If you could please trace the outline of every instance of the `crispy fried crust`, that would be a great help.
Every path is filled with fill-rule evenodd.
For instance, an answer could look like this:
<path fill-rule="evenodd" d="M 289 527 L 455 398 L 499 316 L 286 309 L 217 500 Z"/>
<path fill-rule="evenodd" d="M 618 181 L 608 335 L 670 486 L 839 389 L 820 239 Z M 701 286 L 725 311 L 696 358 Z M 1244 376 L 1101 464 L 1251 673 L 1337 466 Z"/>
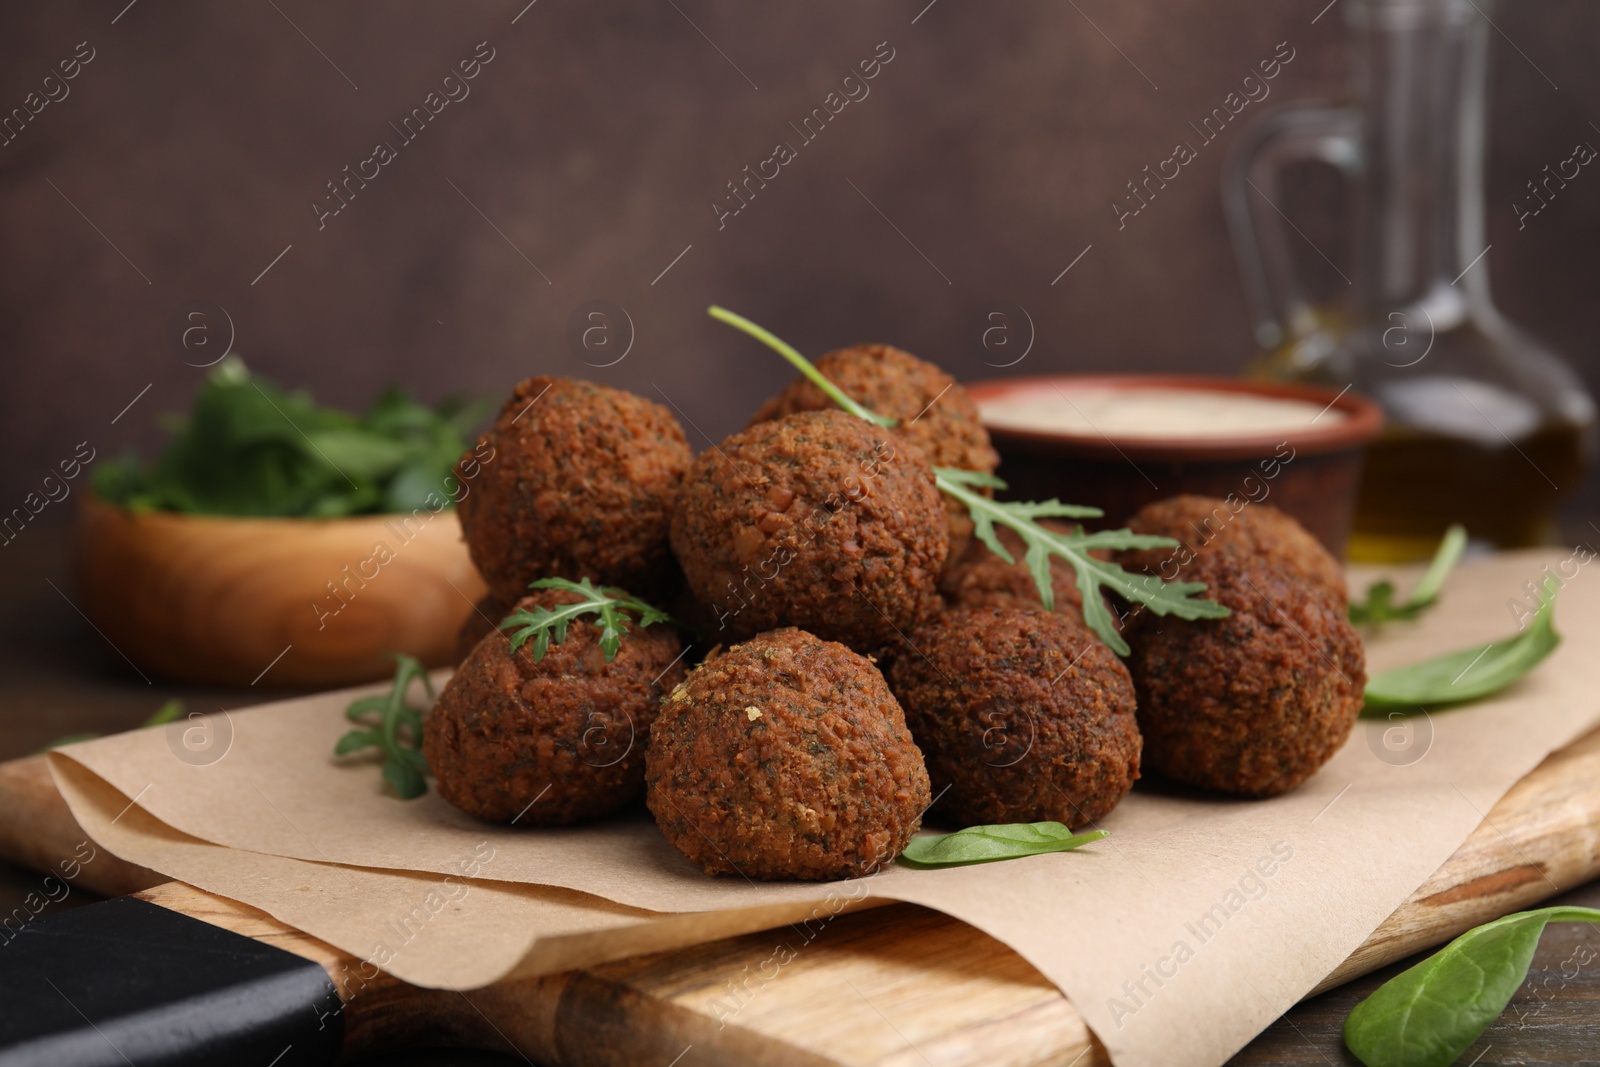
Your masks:
<path fill-rule="evenodd" d="M 815 361 L 818 369 L 848 395 L 879 414 L 900 420 L 896 432 L 920 446 L 935 466 L 992 472 L 998 465 L 999 459 L 979 418 L 977 407 L 963 387 L 938 367 L 897 348 L 880 344 L 860 344 L 829 352 Z M 799 376 L 761 407 L 751 420 L 751 425 L 803 411 L 833 410 L 836 404 L 804 376 Z"/>
<path fill-rule="evenodd" d="M 638 797 L 643 789 L 645 749 L 660 698 L 684 677 L 680 638 L 671 625 L 633 626 L 622 640 L 619 654 L 608 665 L 598 644 L 600 630 L 585 616 L 571 622 L 564 640 L 550 645 L 542 661 L 533 661 L 533 640 L 511 654 L 508 635 L 495 632 L 481 639 L 445 687 L 424 723 L 424 753 L 443 799 L 481 820 L 521 825 L 564 825 L 610 814 Z M 517 607 L 555 606 L 577 601 L 575 594 L 546 589 L 519 601 Z"/>
<path fill-rule="evenodd" d="M 734 874 L 753 879 L 831 880 L 867 874 L 896 857 L 916 831 L 930 798 L 928 774 L 898 704 L 872 663 L 843 646 L 792 628 L 764 633 L 700 664 L 664 702 L 652 731 L 647 761 L 647 802 L 665 836 L 683 854 L 712 874 Z"/>
<path fill-rule="evenodd" d="M 472 559 L 496 595 L 509 603 L 524 594 L 530 581 L 545 577 L 588 578 L 657 600 L 671 594 L 678 578 L 667 538 L 669 515 L 683 474 L 692 457 L 680 425 L 666 408 L 627 392 L 573 379 L 534 377 L 520 383 L 474 451 L 463 457 L 457 472 L 471 489 L 457 506 Z M 494 449 L 490 458 L 483 458 L 485 446 Z"/>
<path fill-rule="evenodd" d="M 942 509 L 930 466 L 918 447 L 836 409 L 803 413 L 749 427 L 699 457 L 686 475 L 671 526 L 671 542 L 692 592 L 718 616 L 714 641 L 792 625 L 865 651 L 876 649 L 939 609 L 936 580 L 948 548 Z"/>
<path fill-rule="evenodd" d="M 897 348 L 880 344 L 859 344 L 830 352 L 816 360 L 817 369 L 854 399 L 878 413 L 899 420 L 893 431 L 921 447 L 932 465 L 993 473 L 1000 460 L 981 421 L 975 404 L 962 386 L 938 367 Z M 804 376 L 798 376 L 776 396 L 768 400 L 751 420 L 751 425 L 801 411 L 831 410 L 836 405 Z M 959 558 L 970 537 L 973 525 L 964 507 L 954 500 L 945 500 L 952 559 Z"/>
<path fill-rule="evenodd" d="M 904 709 L 913 735 L 925 754 L 939 812 L 965 825 L 1050 820 L 1080 828 L 1112 811 L 1139 776 L 1141 741 L 1135 722 L 1134 689 L 1124 665 L 1074 616 L 1013 608 L 952 610 L 911 634 L 912 649 L 896 658 L 888 677 Z"/>
<path fill-rule="evenodd" d="M 1128 525 L 1134 532 L 1167 536 L 1180 541 L 1180 547 L 1125 553 L 1125 566 L 1171 580 L 1189 558 L 1225 554 L 1244 561 L 1259 559 L 1279 565 L 1321 587 L 1341 601 L 1347 598 L 1346 582 L 1339 562 L 1292 517 L 1269 505 L 1236 500 L 1237 510 L 1221 499 L 1194 495 L 1181 495 L 1149 504 L 1129 520 Z"/>
<path fill-rule="evenodd" d="M 1144 614 L 1132 628 L 1129 667 L 1138 695 L 1140 728 L 1145 736 L 1145 765 L 1179 781 L 1237 795 L 1261 797 L 1284 793 L 1306 780 L 1334 755 L 1349 736 L 1361 708 L 1366 677 L 1363 647 L 1346 615 L 1344 603 L 1315 581 L 1265 559 L 1247 560 L 1228 552 L 1202 555 L 1182 571 L 1182 579 L 1206 582 L 1209 596 L 1233 612 L 1225 619 L 1187 621 Z"/>

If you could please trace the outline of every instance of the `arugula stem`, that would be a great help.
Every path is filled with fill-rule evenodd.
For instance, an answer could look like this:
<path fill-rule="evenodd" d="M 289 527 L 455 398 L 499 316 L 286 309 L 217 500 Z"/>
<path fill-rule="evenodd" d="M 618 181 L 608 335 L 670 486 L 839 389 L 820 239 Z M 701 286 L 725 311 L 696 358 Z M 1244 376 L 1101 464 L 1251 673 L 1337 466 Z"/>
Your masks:
<path fill-rule="evenodd" d="M 388 693 L 358 698 L 349 704 L 344 713 L 347 719 L 364 727 L 346 732 L 335 745 L 334 756 L 341 757 L 375 746 L 384 756 L 382 770 L 383 778 L 401 799 L 412 799 L 426 792 L 426 762 L 421 752 L 422 736 L 421 711 L 408 705 L 406 698 L 412 683 L 420 679 L 428 696 L 433 697 L 433 688 L 425 667 L 413 657 L 397 653 L 392 656 L 398 664 Z M 401 736 L 402 725 L 410 734 L 409 740 Z M 380 720 L 374 725 L 369 718 L 376 713 Z"/>
<path fill-rule="evenodd" d="M 1031 529 L 1034 524 L 1018 519 L 1005 505 L 971 490 L 962 482 L 951 477 L 952 470 L 944 468 L 935 468 L 936 482 L 941 491 L 966 504 L 970 509 L 984 512 L 992 519 L 1013 528 L 1026 524 Z M 1098 518 L 1103 516 L 1103 510 L 1095 507 L 1076 505 L 1062 505 L 1059 512 L 1060 517 L 1081 518 Z M 1163 539 L 1163 547 L 1178 543 L 1170 539 Z M 1053 538 L 1046 529 L 1045 535 Z"/>
<path fill-rule="evenodd" d="M 387 697 L 386 706 L 381 717 L 380 727 L 383 733 L 385 751 L 393 751 L 399 748 L 398 728 L 400 721 L 400 709 L 404 703 L 406 692 L 409 688 L 410 679 L 402 664 L 395 683 Z"/>
<path fill-rule="evenodd" d="M 1229 610 L 1213 601 L 1191 598 L 1191 594 L 1206 590 L 1202 583 L 1163 582 L 1153 577 L 1130 574 L 1119 565 L 1090 555 L 1097 548 L 1136 549 L 1171 548 L 1179 543 L 1170 538 L 1122 530 L 1060 535 L 1035 522 L 1025 511 L 1047 513 L 1050 517 L 1095 518 L 1104 514 L 1099 508 L 1071 505 L 1022 505 L 994 501 L 968 488 L 968 484 L 983 484 L 966 472 L 936 468 L 936 482 L 940 490 L 966 505 L 975 522 L 975 533 L 1003 560 L 1015 562 L 1008 550 L 992 534 L 992 524 L 999 523 L 1017 532 L 1028 545 L 1027 559 L 1045 610 L 1054 610 L 1054 591 L 1047 558 L 1051 555 L 1063 557 L 1073 568 L 1082 597 L 1083 621 L 1117 654 L 1125 657 L 1131 651 L 1099 593 L 1103 586 L 1129 600 L 1138 602 L 1159 615 L 1176 614 L 1184 618 L 1218 618 L 1227 616 Z"/>
<path fill-rule="evenodd" d="M 897 420 L 873 412 L 850 397 L 818 370 L 805 356 L 782 340 L 750 320 L 717 305 L 711 305 L 707 311 L 712 317 L 741 331 L 767 345 L 780 355 L 845 411 L 881 427 L 895 427 Z"/>
<path fill-rule="evenodd" d="M 1019 519 L 1003 506 L 955 481 L 943 468 L 935 470 L 936 484 L 941 491 L 964 504 L 970 513 L 986 515 L 992 522 L 997 522 L 1020 533 L 1026 532 L 1037 536 L 1073 565 L 1075 569 L 1097 561 L 1082 553 L 1036 524 Z M 1085 506 L 1065 505 L 1061 517 L 1094 518 L 1104 515 L 1101 509 Z M 1046 611 L 1053 611 L 1055 606 L 1053 582 L 1038 586 L 1042 604 Z M 1006 551 L 1003 556 L 1009 562 L 1015 562 Z M 1127 655 L 1125 643 L 1118 653 Z"/>

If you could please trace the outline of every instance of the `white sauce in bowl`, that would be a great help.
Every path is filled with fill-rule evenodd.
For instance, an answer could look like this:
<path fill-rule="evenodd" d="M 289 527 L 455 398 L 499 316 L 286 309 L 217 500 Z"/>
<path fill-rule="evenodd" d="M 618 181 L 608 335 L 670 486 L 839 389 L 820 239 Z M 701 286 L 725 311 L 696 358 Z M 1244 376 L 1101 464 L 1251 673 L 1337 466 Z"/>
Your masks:
<path fill-rule="evenodd" d="M 1261 436 L 1335 426 L 1349 418 L 1344 411 L 1302 400 L 1234 392 L 1173 388 L 1100 389 L 1090 388 L 1067 390 L 1024 388 L 979 402 L 981 420 L 991 428 L 1140 440 Z"/>

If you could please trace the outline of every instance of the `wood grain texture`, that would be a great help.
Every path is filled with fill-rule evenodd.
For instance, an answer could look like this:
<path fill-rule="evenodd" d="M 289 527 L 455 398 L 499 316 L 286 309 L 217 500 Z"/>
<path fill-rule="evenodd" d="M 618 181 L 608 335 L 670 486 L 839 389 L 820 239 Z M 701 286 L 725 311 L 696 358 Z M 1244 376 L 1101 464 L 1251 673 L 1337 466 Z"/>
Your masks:
<path fill-rule="evenodd" d="M 560 994 L 553 1030 L 517 1031 L 523 1053 L 551 1064 L 607 1065 L 671 1060 L 692 1045 L 684 1065 L 764 1063 L 850 1067 L 909 1067 L 914 1064 L 1109 1065 L 1109 1058 L 1065 997 L 1044 977 L 1004 945 L 953 919 L 911 905 L 895 905 L 837 919 L 809 940 L 793 930 L 777 930 L 595 967 L 540 986 L 539 995 Z M 1319 989 L 1338 984 L 1600 874 L 1600 734 L 1598 730 L 1557 753 L 1507 793 L 1473 834 Z"/>
<path fill-rule="evenodd" d="M 1538 768 L 1511 788 L 1449 860 L 1429 878 L 1349 958 L 1315 989 L 1320 992 L 1415 952 L 1419 947 L 1441 943 L 1491 918 L 1517 910 L 1573 888 L 1600 874 L 1600 731 L 1594 731 L 1548 757 Z"/>
<path fill-rule="evenodd" d="M 473 992 L 424 990 L 360 969 L 360 961 L 246 906 L 170 882 L 141 892 L 145 898 L 317 961 L 331 974 L 345 1001 L 348 1054 L 424 1042 L 516 1052 L 541 1064 L 591 1067 L 681 1060 L 681 1066 L 760 1063 L 799 1067 L 912 1067 L 917 1064 L 1104 1067 L 1110 1060 L 1066 998 L 1018 954 L 972 927 L 918 906 L 891 905 L 834 918 L 822 927 L 788 927 L 540 978 L 515 979 Z M 1600 730 L 1550 757 L 1504 796 L 1466 843 L 1318 988 L 1328 988 L 1454 936 L 1470 926 L 1554 895 L 1600 873 Z M 20 834 L 14 821 L 0 833 L 0 855 L 42 866 L 83 839 L 38 758 L 0 765 L 0 807 L 26 812 L 29 832 Z M 112 891 L 147 887 L 151 872 L 107 866 L 94 887 Z"/>
<path fill-rule="evenodd" d="M 112 645 L 147 672 L 209 684 L 330 687 L 374 680 L 393 673 L 393 652 L 408 653 L 435 667 L 451 661 L 458 629 L 486 589 L 470 561 L 454 511 L 327 520 L 256 519 L 131 512 L 86 496 L 74 535 L 75 582 L 83 610 Z"/>
<path fill-rule="evenodd" d="M 0 763 L 0 853 L 0 857 L 42 873 L 60 876 L 72 868 L 62 866 L 77 857 L 80 844 L 88 839 L 57 792 L 43 755 Z M 91 861 L 80 865 L 72 885 L 105 896 L 123 895 L 167 880 L 156 872 L 125 861 L 100 848 Z"/>

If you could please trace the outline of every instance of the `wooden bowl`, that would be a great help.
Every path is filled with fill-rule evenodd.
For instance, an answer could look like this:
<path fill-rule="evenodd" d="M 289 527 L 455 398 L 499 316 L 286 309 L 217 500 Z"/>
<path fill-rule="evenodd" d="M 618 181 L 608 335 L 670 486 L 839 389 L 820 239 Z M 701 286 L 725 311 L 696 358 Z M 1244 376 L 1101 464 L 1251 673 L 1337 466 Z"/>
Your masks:
<path fill-rule="evenodd" d="M 1153 389 L 1233 394 L 1304 401 L 1343 416 L 1275 433 L 1238 431 L 1202 436 L 1147 436 L 1009 428 L 984 421 L 1002 461 L 998 473 L 1010 486 L 1001 496 L 1013 499 L 1049 499 L 1100 507 L 1106 519 L 1088 524 L 1097 527 L 1118 526 L 1147 503 L 1184 493 L 1270 504 L 1293 516 L 1338 557 L 1343 557 L 1352 522 L 1365 445 L 1380 432 L 1384 419 L 1377 403 L 1356 394 L 1312 386 L 1214 377 L 1139 375 L 1068 375 L 980 381 L 966 386 L 979 408 L 1000 398 L 1037 393 L 1068 402 L 1075 392 Z"/>
<path fill-rule="evenodd" d="M 375 680 L 393 673 L 392 652 L 408 653 L 435 667 L 451 661 L 458 628 L 487 590 L 469 558 L 454 511 L 327 520 L 238 518 L 133 512 L 88 495 L 80 506 L 73 553 L 80 607 L 108 641 L 143 670 L 193 682 L 238 686 L 327 687 Z"/>

